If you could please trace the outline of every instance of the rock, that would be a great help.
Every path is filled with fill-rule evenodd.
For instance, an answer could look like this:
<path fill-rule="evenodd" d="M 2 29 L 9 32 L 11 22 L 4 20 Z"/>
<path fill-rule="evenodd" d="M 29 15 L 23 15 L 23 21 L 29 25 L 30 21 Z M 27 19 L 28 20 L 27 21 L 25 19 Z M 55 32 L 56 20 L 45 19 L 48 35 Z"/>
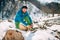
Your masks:
<path fill-rule="evenodd" d="M 57 34 L 60 40 L 60 32 L 58 30 Z"/>
<path fill-rule="evenodd" d="M 14 30 L 8 30 L 6 33 L 6 34 L 2 40 L 24 40 L 24 37 L 23 37 L 21 32 Z"/>

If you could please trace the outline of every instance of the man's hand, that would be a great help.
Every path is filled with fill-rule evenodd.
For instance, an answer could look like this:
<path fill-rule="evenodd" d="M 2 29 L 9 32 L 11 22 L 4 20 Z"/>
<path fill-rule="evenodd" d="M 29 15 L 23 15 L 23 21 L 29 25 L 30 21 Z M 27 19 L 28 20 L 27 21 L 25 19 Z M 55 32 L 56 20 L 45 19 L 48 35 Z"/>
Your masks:
<path fill-rule="evenodd" d="M 31 23 L 30 27 L 33 28 L 33 25 Z"/>
<path fill-rule="evenodd" d="M 28 30 L 32 29 L 33 27 L 32 23 L 31 25 L 26 26 L 28 27 Z"/>

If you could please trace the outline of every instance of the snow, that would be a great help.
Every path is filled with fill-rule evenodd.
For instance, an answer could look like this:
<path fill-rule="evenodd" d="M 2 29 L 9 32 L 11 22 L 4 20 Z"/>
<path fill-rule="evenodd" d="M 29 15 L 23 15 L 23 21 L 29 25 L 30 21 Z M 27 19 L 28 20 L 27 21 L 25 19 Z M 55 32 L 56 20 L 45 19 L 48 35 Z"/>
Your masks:
<path fill-rule="evenodd" d="M 9 30 L 9 28 L 15 28 L 15 25 L 13 23 L 9 22 L 6 20 L 5 20 L 1 22 L 0 25 L 0 38 L 1 40 L 4 36 L 7 30 Z"/>
<path fill-rule="evenodd" d="M 41 19 L 42 21 L 47 20 L 56 19 L 60 18 L 60 16 L 56 16 L 58 17 L 49 17 L 51 18 L 47 17 L 44 17 Z"/>
<path fill-rule="evenodd" d="M 53 25 L 48 29 L 60 31 L 60 25 Z"/>
<path fill-rule="evenodd" d="M 21 32 L 23 33 L 24 36 L 25 34 L 24 38 L 25 36 L 25 40 L 59 40 L 53 36 L 52 35 L 52 34 L 46 32 L 48 31 L 38 29 L 35 33 L 30 32 L 32 31 L 25 32 Z"/>
<path fill-rule="evenodd" d="M 11 29 L 12 30 L 17 30 L 23 33 L 21 34 L 24 36 L 25 40 L 60 40 L 56 38 L 53 36 L 57 34 L 52 35 L 51 32 L 54 32 L 52 30 L 55 29 L 56 29 L 60 30 L 59 26 L 60 26 L 60 25 L 52 25 L 54 26 L 50 27 L 51 28 L 46 30 L 36 29 L 38 30 L 34 33 L 30 31 L 24 32 L 26 31 L 22 31 L 20 30 L 15 28 L 15 26 L 13 22 L 8 22 L 7 20 L 3 21 L 0 23 L 0 38 L 1 40 L 4 36 L 7 30 Z M 51 29 L 51 30 L 50 30 L 50 29 Z"/>
<path fill-rule="evenodd" d="M 58 40 L 52 36 L 52 35 L 47 33 L 47 32 L 43 30 L 39 30 L 35 33 L 35 37 L 34 35 L 32 39 L 35 40 Z"/>

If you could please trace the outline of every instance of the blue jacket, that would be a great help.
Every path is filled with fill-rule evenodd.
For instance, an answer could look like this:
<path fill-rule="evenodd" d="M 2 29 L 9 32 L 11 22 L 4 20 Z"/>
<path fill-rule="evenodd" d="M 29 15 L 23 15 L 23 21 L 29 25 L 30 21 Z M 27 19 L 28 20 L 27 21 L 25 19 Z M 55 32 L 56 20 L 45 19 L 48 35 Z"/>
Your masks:
<path fill-rule="evenodd" d="M 29 12 L 23 13 L 22 10 L 21 8 L 17 13 L 15 17 L 15 22 L 20 22 L 27 26 L 29 24 L 25 22 L 24 19 L 26 16 L 27 16 L 30 22 L 30 24 L 32 24 L 32 20 L 28 13 Z"/>

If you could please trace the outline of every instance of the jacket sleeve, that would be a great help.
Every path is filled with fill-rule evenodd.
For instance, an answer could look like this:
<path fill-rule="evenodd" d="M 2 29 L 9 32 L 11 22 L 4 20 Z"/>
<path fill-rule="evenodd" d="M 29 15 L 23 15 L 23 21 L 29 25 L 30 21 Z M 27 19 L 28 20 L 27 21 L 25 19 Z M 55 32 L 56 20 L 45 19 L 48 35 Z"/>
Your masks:
<path fill-rule="evenodd" d="M 28 20 L 29 23 L 30 21 L 29 25 L 33 24 L 32 23 L 32 20 L 30 16 L 28 15 L 29 22 Z"/>
<path fill-rule="evenodd" d="M 31 25 L 32 24 L 32 20 L 30 16 L 29 15 L 29 14 L 24 18 L 28 25 Z"/>

